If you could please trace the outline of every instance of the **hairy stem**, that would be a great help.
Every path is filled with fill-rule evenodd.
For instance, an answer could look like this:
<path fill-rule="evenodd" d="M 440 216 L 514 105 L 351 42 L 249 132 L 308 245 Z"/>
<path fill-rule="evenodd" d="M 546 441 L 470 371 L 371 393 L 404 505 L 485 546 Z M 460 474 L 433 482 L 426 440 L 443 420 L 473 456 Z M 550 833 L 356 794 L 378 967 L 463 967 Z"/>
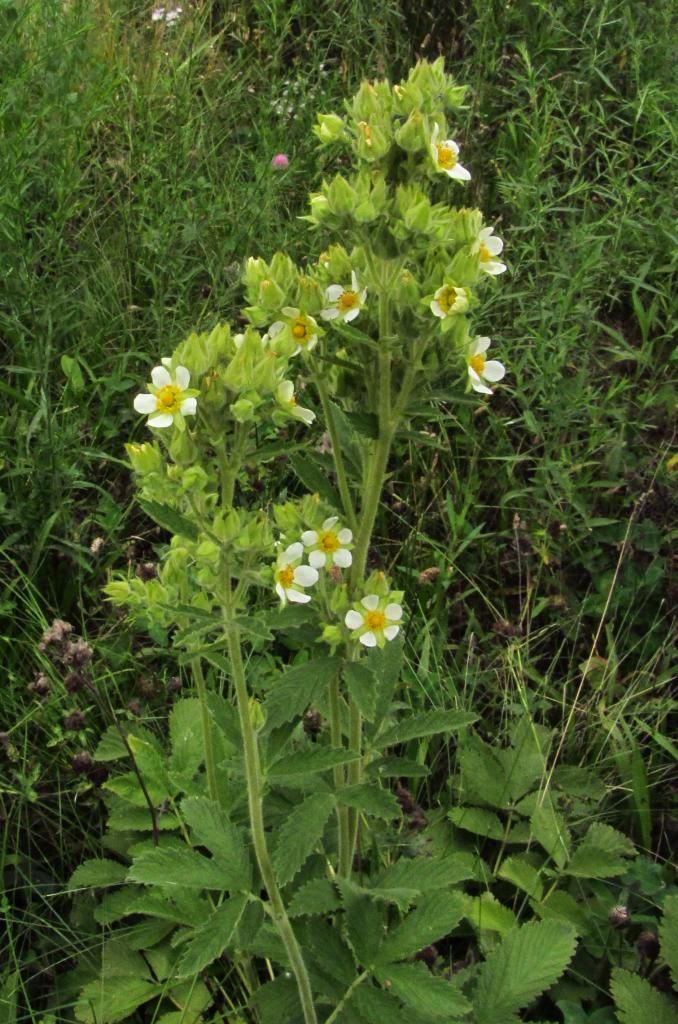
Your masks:
<path fill-rule="evenodd" d="M 349 877 L 351 864 L 349 849 L 349 823 L 348 808 L 344 806 L 337 806 L 338 872 L 341 877 Z M 329 684 L 330 733 L 332 746 L 336 748 L 341 747 L 342 743 L 340 693 L 339 687 L 339 674 Z M 333 779 L 335 788 L 338 792 L 345 784 L 346 779 L 343 765 L 336 765 L 333 770 Z"/>
<path fill-rule="evenodd" d="M 207 687 L 199 657 L 194 657 L 191 662 L 191 670 L 198 694 L 201 710 L 201 720 L 205 760 L 205 764 L 209 796 L 212 801 L 218 802 L 218 789 L 216 773 L 216 764 L 213 745 L 213 736 L 211 728 L 210 714 L 207 704 Z"/>
<path fill-rule="evenodd" d="M 332 408 L 327 389 L 319 373 L 315 372 L 313 378 L 322 406 L 325 423 L 331 440 L 333 457 L 338 487 L 347 524 L 351 530 L 355 532 L 357 528 L 357 523 L 353 500 L 351 494 L 334 412 Z"/>

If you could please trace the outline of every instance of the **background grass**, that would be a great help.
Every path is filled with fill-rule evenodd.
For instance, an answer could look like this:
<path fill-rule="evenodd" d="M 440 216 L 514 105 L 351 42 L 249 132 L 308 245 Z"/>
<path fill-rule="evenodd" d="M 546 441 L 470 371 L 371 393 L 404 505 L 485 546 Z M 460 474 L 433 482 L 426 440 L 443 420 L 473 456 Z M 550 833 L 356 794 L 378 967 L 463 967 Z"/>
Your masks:
<path fill-rule="evenodd" d="M 441 405 L 425 436 L 405 441 L 388 494 L 375 558 L 395 566 L 418 613 L 408 635 L 409 699 L 417 703 L 460 701 L 482 711 L 484 734 L 502 740 L 513 716 L 527 711 L 558 729 L 565 757 L 600 768 L 610 780 L 609 814 L 654 856 L 666 857 L 677 829 L 671 775 L 675 754 L 667 724 L 672 709 L 671 625 L 676 592 L 672 477 L 675 229 L 671 211 L 674 85 L 668 3 L 459 0 L 422 6 L 402 2 L 184 3 L 184 16 L 171 29 L 150 20 L 151 5 L 115 0 L 4 0 L 0 5 L 0 341 L 3 347 L 0 523 L 4 758 L 1 769 L 8 932 L 0 946 L 20 980 L 23 1019 L 36 1020 L 63 967 L 84 941 L 63 890 L 65 880 L 86 852 L 97 853 L 103 829 L 96 790 L 71 771 L 71 756 L 94 745 L 106 716 L 64 692 L 62 681 L 37 650 L 40 633 L 56 614 L 96 641 L 98 680 L 122 715 L 141 712 L 162 727 L 171 665 L 146 669 L 141 642 L 122 633 L 99 596 L 109 568 L 152 558 L 153 531 L 134 509 L 121 443 L 139 426 L 129 399 L 150 366 L 190 329 L 239 316 L 243 260 L 284 248 L 301 260 L 315 243 L 297 218 L 322 170 L 310 131 L 316 111 L 337 108 L 363 77 L 401 76 L 418 55 L 445 56 L 448 69 L 470 86 L 469 105 L 455 133 L 474 173 L 467 203 L 480 206 L 505 240 L 509 271 L 482 304 L 477 329 L 492 336 L 510 372 L 490 407 Z M 428 782 L 429 807 L 447 790 L 452 765 Z M 65 730 L 64 717 L 76 704 L 87 713 L 83 729 Z M 26 690 L 38 670 L 51 678 L 47 698 Z M 287 172 L 272 171 L 270 159 L 279 150 L 291 157 Z M 440 571 L 431 583 L 418 578 L 429 566 Z"/>

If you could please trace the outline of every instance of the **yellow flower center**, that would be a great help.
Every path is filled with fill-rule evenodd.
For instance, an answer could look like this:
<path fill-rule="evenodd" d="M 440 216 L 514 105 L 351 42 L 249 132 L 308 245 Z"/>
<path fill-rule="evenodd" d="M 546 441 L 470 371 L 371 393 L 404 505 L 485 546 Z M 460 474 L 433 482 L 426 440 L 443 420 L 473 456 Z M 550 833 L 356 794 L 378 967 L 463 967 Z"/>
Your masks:
<path fill-rule="evenodd" d="M 479 250 L 480 260 L 484 262 L 491 260 L 492 257 L 485 243 L 481 242 Z"/>
<path fill-rule="evenodd" d="M 339 309 L 346 311 L 350 310 L 359 305 L 359 297 L 357 293 L 351 290 L 344 290 L 338 299 L 337 302 Z"/>
<path fill-rule="evenodd" d="M 294 569 L 289 566 L 279 569 L 276 578 L 283 588 L 289 588 L 292 584 L 294 580 Z"/>
<path fill-rule="evenodd" d="M 308 335 L 308 331 L 306 323 L 299 319 L 294 321 L 292 329 L 293 336 L 298 340 L 306 339 Z"/>
<path fill-rule="evenodd" d="M 437 144 L 436 146 L 438 158 L 438 162 L 441 167 L 447 170 L 453 169 L 457 162 L 457 156 L 452 148 L 444 144 Z"/>
<path fill-rule="evenodd" d="M 486 362 L 486 358 L 484 354 L 477 354 L 470 357 L 469 364 L 471 367 L 478 375 L 482 375 Z"/>
<path fill-rule="evenodd" d="M 448 314 L 456 299 L 456 294 L 452 288 L 446 287 L 440 294 L 437 300 L 440 307 L 444 313 Z"/>
<path fill-rule="evenodd" d="M 336 534 L 330 531 L 320 532 L 318 544 L 325 553 L 334 553 L 339 549 L 340 543 Z"/>
<path fill-rule="evenodd" d="M 177 385 L 169 384 L 160 388 L 156 394 L 156 401 L 157 411 L 172 414 L 179 411 L 181 402 L 181 390 Z"/>
<path fill-rule="evenodd" d="M 365 617 L 365 623 L 370 630 L 378 630 L 384 627 L 386 620 L 385 614 L 381 610 L 369 611 Z"/>

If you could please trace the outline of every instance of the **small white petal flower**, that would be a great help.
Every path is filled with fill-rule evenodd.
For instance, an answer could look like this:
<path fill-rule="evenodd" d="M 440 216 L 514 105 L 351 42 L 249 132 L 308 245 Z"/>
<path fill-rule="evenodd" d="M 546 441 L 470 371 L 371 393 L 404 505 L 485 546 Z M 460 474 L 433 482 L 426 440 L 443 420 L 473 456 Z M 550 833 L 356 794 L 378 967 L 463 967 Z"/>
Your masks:
<path fill-rule="evenodd" d="M 325 520 L 320 531 L 305 531 L 301 536 L 302 542 L 309 551 L 309 564 L 317 569 L 332 565 L 342 568 L 346 568 L 352 564 L 352 555 L 348 547 L 351 543 L 353 538 L 352 532 L 346 528 L 335 528 L 339 517 L 331 517 Z"/>
<path fill-rule="evenodd" d="M 326 320 L 339 319 L 349 323 L 358 316 L 364 305 L 367 294 L 367 288 L 360 289 L 356 274 L 352 270 L 352 276 L 351 288 L 346 289 L 339 285 L 330 285 L 326 290 L 326 298 L 329 304 L 327 308 L 323 309 L 320 315 Z"/>
<path fill-rule="evenodd" d="M 435 292 L 434 297 L 430 304 L 431 311 L 443 320 L 452 315 L 465 313 L 469 307 L 469 289 L 444 284 Z"/>
<path fill-rule="evenodd" d="M 431 157 L 437 170 L 446 173 L 454 179 L 466 181 L 471 179 L 470 172 L 458 162 L 459 147 L 456 142 L 450 139 L 441 142 L 437 141 L 440 130 L 439 125 L 436 124 L 431 135 L 430 148 Z"/>
<path fill-rule="evenodd" d="M 304 551 L 303 544 L 296 542 L 287 547 L 285 551 L 278 555 L 274 572 L 275 590 L 283 605 L 287 603 L 308 603 L 312 598 L 303 591 L 317 583 L 319 574 L 316 569 L 311 566 L 300 564 Z"/>
<path fill-rule="evenodd" d="M 393 640 L 399 632 L 402 621 L 403 611 L 401 605 L 386 598 L 381 598 L 374 593 L 363 598 L 360 602 L 360 607 L 355 607 L 346 613 L 344 621 L 346 626 L 351 632 L 354 638 L 359 639 L 360 643 L 367 647 L 383 647 L 386 641 Z"/>
<path fill-rule="evenodd" d="M 480 269 L 486 273 L 495 276 L 506 271 L 506 265 L 495 259 L 503 250 L 503 241 L 493 234 L 494 230 L 492 227 L 485 227 L 479 233 L 476 241 L 472 247 L 472 253 L 480 255 Z"/>
<path fill-rule="evenodd" d="M 314 318 L 293 307 L 283 307 L 282 312 L 286 319 L 278 321 L 271 325 L 268 332 L 271 339 L 279 337 L 289 338 L 295 347 L 291 354 L 296 355 L 301 351 L 310 352 L 318 344 L 319 336 L 324 333 L 320 328 Z"/>
<path fill-rule="evenodd" d="M 469 377 L 474 391 L 485 394 L 493 394 L 492 390 L 484 382 L 496 383 L 504 377 L 506 371 L 504 366 L 499 360 L 488 360 L 485 355 L 492 341 L 487 337 L 476 336 L 471 342 L 466 357 Z"/>
<path fill-rule="evenodd" d="M 134 400 L 134 408 L 138 413 L 148 416 L 148 425 L 157 428 L 166 428 L 174 425 L 180 429 L 184 429 L 184 416 L 195 415 L 197 408 L 196 397 L 200 392 L 189 388 L 190 380 L 189 370 L 182 366 L 177 366 L 173 377 L 170 370 L 171 360 L 164 358 L 161 365 L 153 368 L 148 393 L 138 394 Z"/>
<path fill-rule="evenodd" d="M 288 381 L 282 381 L 276 390 L 276 400 L 279 406 L 291 417 L 299 420 L 307 425 L 312 424 L 315 419 L 315 414 L 312 410 L 299 406 L 294 395 L 294 388 L 292 382 Z"/>

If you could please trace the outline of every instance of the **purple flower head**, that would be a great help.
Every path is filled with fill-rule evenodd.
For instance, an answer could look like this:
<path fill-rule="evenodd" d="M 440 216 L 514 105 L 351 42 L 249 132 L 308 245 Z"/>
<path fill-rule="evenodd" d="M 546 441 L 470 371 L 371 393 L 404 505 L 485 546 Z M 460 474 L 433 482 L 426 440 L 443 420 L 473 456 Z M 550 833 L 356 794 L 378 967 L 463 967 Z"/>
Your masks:
<path fill-rule="evenodd" d="M 275 169 L 282 170 L 287 169 L 289 165 L 289 159 L 287 155 L 283 153 L 278 153 L 274 155 L 271 161 L 271 167 Z"/>

